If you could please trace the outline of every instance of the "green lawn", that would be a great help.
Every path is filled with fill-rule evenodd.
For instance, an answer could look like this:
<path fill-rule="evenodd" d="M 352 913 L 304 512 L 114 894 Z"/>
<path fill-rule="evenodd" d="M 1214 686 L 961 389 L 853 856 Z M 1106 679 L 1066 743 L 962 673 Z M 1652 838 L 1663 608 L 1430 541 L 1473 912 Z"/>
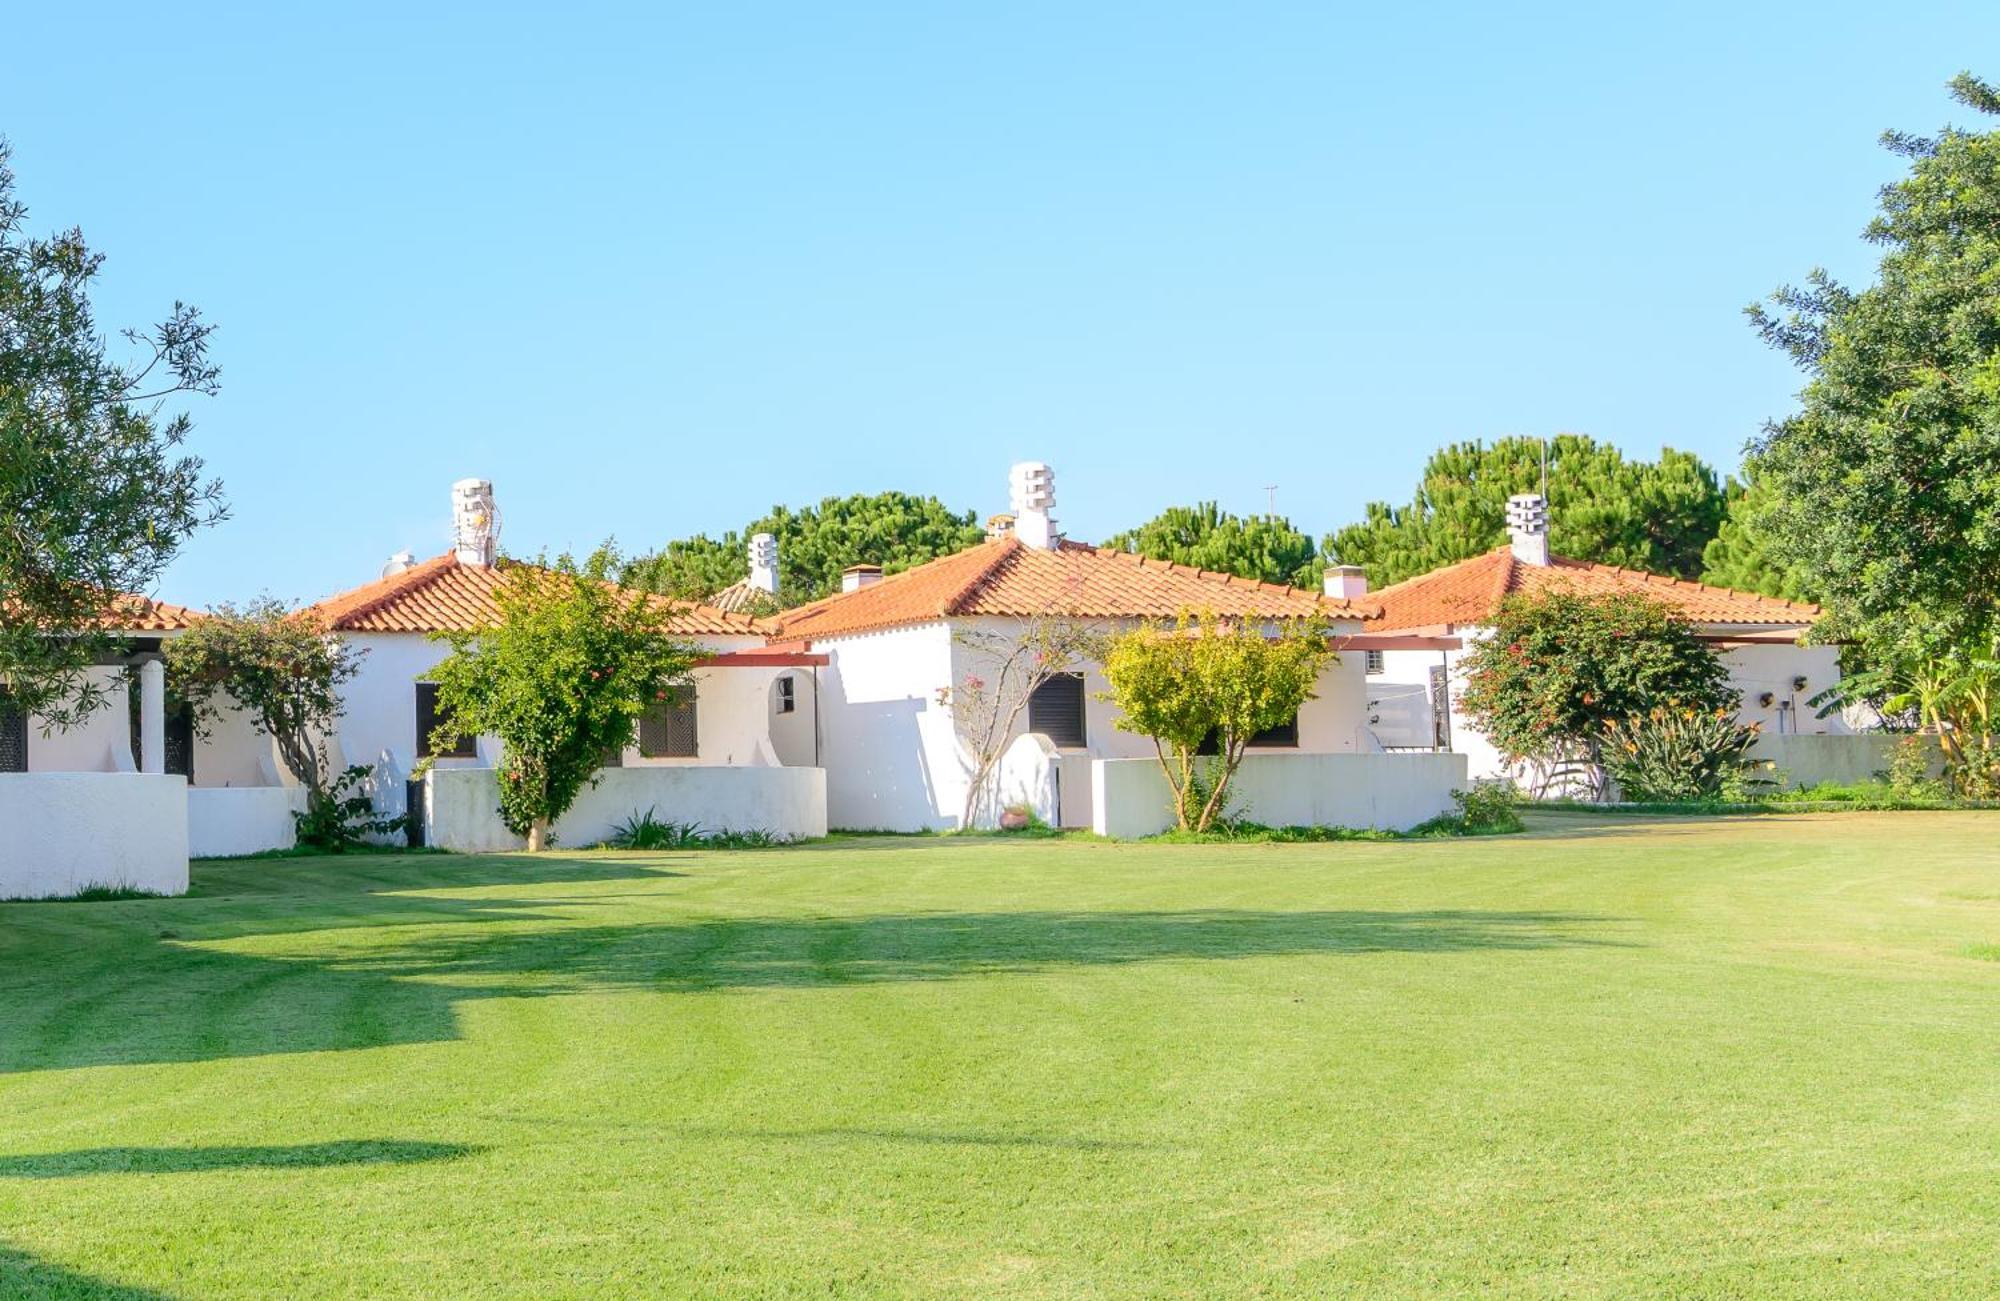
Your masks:
<path fill-rule="evenodd" d="M 1220 847 L 882 838 L 767 852 L 272 860 L 198 865 L 194 898 L 0 906 L 0 1296 L 1180 1295 L 1470 1291 L 1700 1295 L 1987 1294 L 2000 1276 L 2000 816 L 1924 813 L 1634 821 L 1544 816 L 1533 835 L 1459 841 Z"/>

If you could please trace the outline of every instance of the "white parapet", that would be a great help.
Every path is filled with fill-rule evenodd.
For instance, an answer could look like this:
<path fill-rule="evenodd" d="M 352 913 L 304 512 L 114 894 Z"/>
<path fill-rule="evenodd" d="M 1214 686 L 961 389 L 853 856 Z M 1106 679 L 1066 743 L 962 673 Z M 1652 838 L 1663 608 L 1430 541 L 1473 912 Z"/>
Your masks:
<path fill-rule="evenodd" d="M 1229 787 L 1228 804 L 1238 817 L 1271 826 L 1335 826 L 1359 829 L 1406 830 L 1454 808 L 1451 791 L 1468 786 L 1466 756 L 1447 753 L 1309 753 L 1245 757 Z M 1154 758 L 1098 759 L 1092 762 L 1092 827 L 1099 834 L 1125 839 L 1156 834 L 1173 826 L 1169 787 Z"/>
<path fill-rule="evenodd" d="M 218 788 L 191 788 L 187 791 L 189 852 L 192 857 L 226 857 L 292 848 L 296 842 L 295 812 L 304 811 L 306 793 L 303 787 L 251 786 Z"/>
<path fill-rule="evenodd" d="M 185 779 L 177 774 L 49 772 L 0 774 L 0 898 L 67 897 L 92 887 L 137 889 L 160 894 L 182 894 L 188 889 L 188 808 Z"/>
<path fill-rule="evenodd" d="M 825 770 L 817 767 L 770 767 L 691 765 L 662 765 L 604 769 L 553 828 L 557 847 L 580 848 L 608 841 L 620 823 L 649 811 L 660 821 L 697 825 L 706 833 L 763 831 L 784 839 L 817 838 L 827 832 Z M 494 768 L 434 768 L 426 778 L 426 842 L 435 847 L 463 852 L 494 852 L 521 849 L 526 842 L 506 829 L 499 816 L 496 772 Z"/>

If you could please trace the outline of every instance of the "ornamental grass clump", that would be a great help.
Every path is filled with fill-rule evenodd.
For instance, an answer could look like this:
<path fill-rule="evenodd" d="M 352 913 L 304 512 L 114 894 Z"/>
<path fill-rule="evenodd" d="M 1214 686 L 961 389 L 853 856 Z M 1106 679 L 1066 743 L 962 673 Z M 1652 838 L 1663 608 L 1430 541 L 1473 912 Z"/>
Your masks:
<path fill-rule="evenodd" d="M 1605 768 L 1625 800 L 1644 802 L 1714 801 L 1745 798 L 1760 781 L 1758 774 L 1771 766 L 1748 755 L 1760 732 L 1756 725 L 1739 725 L 1732 710 L 1656 707 L 1645 714 L 1605 723 L 1602 750 Z"/>

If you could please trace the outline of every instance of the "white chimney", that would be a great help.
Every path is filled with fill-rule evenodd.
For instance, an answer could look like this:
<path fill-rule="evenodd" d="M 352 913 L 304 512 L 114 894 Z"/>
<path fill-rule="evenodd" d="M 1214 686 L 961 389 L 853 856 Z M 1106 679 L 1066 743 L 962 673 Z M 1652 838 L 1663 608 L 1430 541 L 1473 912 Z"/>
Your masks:
<path fill-rule="evenodd" d="M 1507 522 L 1511 539 L 1511 548 L 1515 559 L 1521 563 L 1542 567 L 1550 566 L 1547 502 L 1540 494 L 1523 493 L 1510 496 L 1507 506 Z"/>
<path fill-rule="evenodd" d="M 414 567 L 415 561 L 413 553 L 408 550 L 401 550 L 392 555 L 381 571 L 381 577 L 386 578 L 405 572 Z"/>
<path fill-rule="evenodd" d="M 490 567 L 496 562 L 500 524 L 492 483 L 477 477 L 454 482 L 452 489 L 454 551 L 460 564 Z"/>
<path fill-rule="evenodd" d="M 1053 512 L 1055 501 L 1052 469 L 1045 462 L 1022 462 L 1010 467 L 1011 510 L 1015 517 L 1013 532 L 1025 546 L 1044 550 L 1054 550 L 1060 541 Z"/>
<path fill-rule="evenodd" d="M 1367 593 L 1368 585 L 1364 568 L 1354 565 L 1342 565 L 1326 569 L 1323 576 L 1324 592 L 1326 596 L 1349 601 L 1357 600 Z"/>
<path fill-rule="evenodd" d="M 858 564 L 845 568 L 842 573 L 842 592 L 850 592 L 879 583 L 884 576 L 880 565 Z"/>
<path fill-rule="evenodd" d="M 756 533 L 750 540 L 748 584 L 751 588 L 769 595 L 775 596 L 778 590 L 778 545 L 774 535 L 768 532 Z"/>

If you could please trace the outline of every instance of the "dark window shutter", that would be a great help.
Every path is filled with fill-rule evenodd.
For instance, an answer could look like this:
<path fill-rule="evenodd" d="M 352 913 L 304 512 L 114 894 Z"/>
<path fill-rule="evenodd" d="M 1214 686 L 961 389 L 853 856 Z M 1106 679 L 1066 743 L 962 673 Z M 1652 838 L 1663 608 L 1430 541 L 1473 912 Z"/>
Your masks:
<path fill-rule="evenodd" d="M 1250 747 L 1285 747 L 1296 748 L 1299 743 L 1298 721 L 1296 713 L 1289 722 L 1260 732 L 1253 736 L 1248 743 Z"/>
<path fill-rule="evenodd" d="M 28 755 L 29 735 L 27 713 L 14 704 L 11 694 L 5 686 L 0 686 L 0 772 L 28 772 Z"/>
<path fill-rule="evenodd" d="M 440 750 L 433 748 L 432 738 L 436 728 L 450 721 L 439 707 L 437 684 L 420 682 L 415 685 L 415 706 L 417 729 L 416 755 L 420 758 L 435 757 L 476 758 L 476 738 L 458 735 L 450 747 Z"/>
<path fill-rule="evenodd" d="M 639 748 L 642 756 L 649 758 L 673 757 L 698 758 L 698 723 L 696 694 L 692 687 L 676 689 L 667 701 L 658 703 L 641 718 L 639 730 Z"/>
<path fill-rule="evenodd" d="M 1046 736 L 1055 746 L 1075 748 L 1087 745 L 1084 681 L 1082 674 L 1066 673 L 1051 676 L 1038 686 L 1030 696 L 1028 731 Z"/>

